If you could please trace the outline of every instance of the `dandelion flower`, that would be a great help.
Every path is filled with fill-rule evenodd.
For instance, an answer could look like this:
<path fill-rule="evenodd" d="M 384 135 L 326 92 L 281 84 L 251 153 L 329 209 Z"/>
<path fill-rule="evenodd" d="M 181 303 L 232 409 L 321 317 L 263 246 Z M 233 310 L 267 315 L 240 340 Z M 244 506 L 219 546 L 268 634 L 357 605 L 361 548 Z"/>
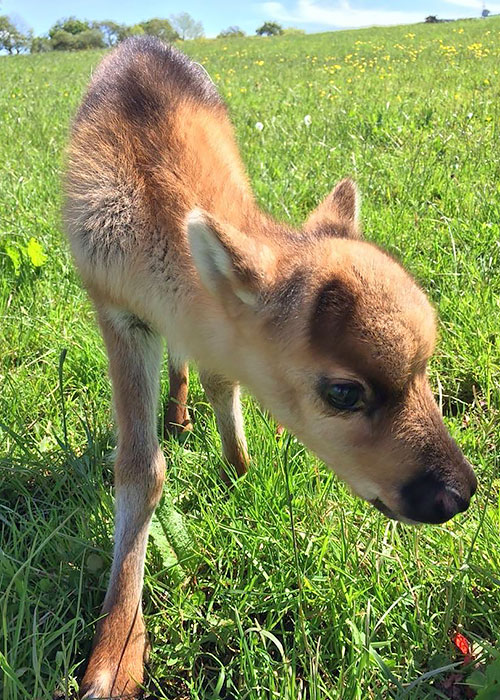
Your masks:
<path fill-rule="evenodd" d="M 310 115 L 308 113 L 306 116 L 305 114 L 304 121 L 303 119 L 305 125 L 308 127 L 311 125 L 312 119 Z"/>
<path fill-rule="evenodd" d="M 264 127 L 263 123 L 259 121 L 255 124 L 255 128 L 259 131 L 262 131 Z"/>

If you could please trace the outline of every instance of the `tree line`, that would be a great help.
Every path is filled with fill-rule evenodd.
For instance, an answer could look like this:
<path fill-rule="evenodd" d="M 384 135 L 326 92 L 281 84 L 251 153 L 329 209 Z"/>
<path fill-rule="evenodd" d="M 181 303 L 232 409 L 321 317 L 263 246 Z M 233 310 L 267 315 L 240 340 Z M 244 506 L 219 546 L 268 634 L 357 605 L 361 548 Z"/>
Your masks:
<path fill-rule="evenodd" d="M 74 50 L 108 48 L 131 36 L 149 35 L 157 37 L 168 43 L 204 37 L 203 25 L 185 11 L 167 18 L 155 18 L 133 25 L 122 24 L 111 20 L 103 21 L 88 21 L 71 17 L 59 20 L 50 28 L 46 35 L 34 36 L 31 30 L 22 28 L 6 15 L 0 17 L 0 49 L 10 54 L 29 53 L 38 53 L 56 50 Z M 271 36 L 286 33 L 305 33 L 300 30 L 284 29 L 276 22 L 266 22 L 256 30 L 256 34 Z M 218 38 L 245 37 L 245 32 L 235 25 L 219 33 Z"/>

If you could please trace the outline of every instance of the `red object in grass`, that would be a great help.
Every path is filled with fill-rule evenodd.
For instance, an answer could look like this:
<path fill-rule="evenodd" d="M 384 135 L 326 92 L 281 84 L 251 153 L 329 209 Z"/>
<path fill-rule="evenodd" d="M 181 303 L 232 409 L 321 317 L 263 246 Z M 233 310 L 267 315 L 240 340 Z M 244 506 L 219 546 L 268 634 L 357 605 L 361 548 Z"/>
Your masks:
<path fill-rule="evenodd" d="M 470 644 L 466 637 L 460 633 L 456 632 L 452 639 L 452 640 L 455 645 L 462 654 L 466 655 L 470 654 Z"/>
<path fill-rule="evenodd" d="M 464 656 L 463 661 L 463 665 L 466 665 L 470 663 L 475 659 L 472 653 L 471 645 L 469 641 L 462 633 L 456 632 L 452 639 L 453 642 L 457 648 L 462 654 Z"/>

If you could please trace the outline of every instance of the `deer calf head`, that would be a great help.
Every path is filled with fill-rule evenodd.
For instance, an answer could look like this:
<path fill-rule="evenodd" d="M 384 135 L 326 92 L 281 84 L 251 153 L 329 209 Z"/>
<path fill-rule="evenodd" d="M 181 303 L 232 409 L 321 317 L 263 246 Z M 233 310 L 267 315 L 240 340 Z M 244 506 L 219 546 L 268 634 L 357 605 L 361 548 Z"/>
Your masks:
<path fill-rule="evenodd" d="M 361 239 L 358 221 L 358 196 L 355 184 L 344 179 L 309 218 L 301 232 L 276 236 L 272 230 L 241 232 L 198 211 L 188 218 L 188 232 L 193 259 L 202 283 L 223 309 L 238 334 L 246 383 L 272 412 L 361 496 L 392 518 L 440 524 L 467 508 L 476 487 L 474 472 L 445 427 L 429 385 L 425 369 L 435 346 L 436 320 L 434 311 L 422 290 L 397 262 L 374 245 Z"/>

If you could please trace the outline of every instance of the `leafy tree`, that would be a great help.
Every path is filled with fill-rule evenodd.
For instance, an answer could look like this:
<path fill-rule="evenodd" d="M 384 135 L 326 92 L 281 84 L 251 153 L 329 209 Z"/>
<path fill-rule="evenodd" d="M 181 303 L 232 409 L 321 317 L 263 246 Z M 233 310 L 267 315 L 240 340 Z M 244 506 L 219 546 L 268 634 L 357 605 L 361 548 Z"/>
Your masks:
<path fill-rule="evenodd" d="M 92 22 L 92 29 L 98 29 L 102 33 L 106 46 L 111 47 L 118 43 L 120 35 L 123 31 L 124 27 L 125 26 L 110 20 L 99 22 Z"/>
<path fill-rule="evenodd" d="M 180 37 L 168 19 L 154 18 L 151 19 L 140 23 L 140 25 L 143 29 L 145 34 L 157 37 L 168 43 L 171 43 Z"/>
<path fill-rule="evenodd" d="M 183 12 L 176 15 L 172 15 L 170 18 L 172 25 L 177 32 L 180 38 L 184 40 L 187 39 L 195 39 L 204 36 L 204 31 L 202 23 L 193 19 L 190 14 L 186 12 Z"/>
<path fill-rule="evenodd" d="M 75 35 L 69 32 L 65 31 L 61 29 L 57 29 L 51 32 L 50 41 L 51 46 L 53 50 L 57 50 L 66 51 L 74 50 L 75 46 Z"/>
<path fill-rule="evenodd" d="M 81 50 L 95 48 L 105 48 L 106 43 L 103 31 L 87 22 L 72 17 L 60 20 L 51 27 L 48 32 L 52 49 L 57 50 Z"/>
<path fill-rule="evenodd" d="M 265 35 L 269 36 L 282 35 L 284 32 L 283 27 L 279 24 L 275 22 L 266 22 L 256 30 L 256 34 L 261 35 L 259 36 Z"/>
<path fill-rule="evenodd" d="M 246 36 L 245 32 L 237 26 L 231 26 L 224 30 L 219 33 L 217 38 L 223 38 L 242 37 Z"/>
<path fill-rule="evenodd" d="M 6 50 L 10 54 L 18 54 L 28 49 L 31 42 L 31 32 L 24 34 L 20 30 L 8 16 L 0 16 L 0 49 Z"/>
<path fill-rule="evenodd" d="M 59 19 L 49 30 L 48 35 L 52 39 L 54 34 L 60 31 L 63 31 L 73 35 L 83 32 L 92 28 L 90 23 L 86 21 L 80 20 L 75 17 Z"/>
<path fill-rule="evenodd" d="M 141 24 L 138 24 L 130 26 L 123 25 L 118 35 L 118 41 L 121 41 L 128 37 L 144 35 L 145 32 Z"/>
<path fill-rule="evenodd" d="M 59 19 L 49 30 L 48 34 L 52 49 L 57 50 L 80 50 L 94 48 L 104 48 L 107 44 L 102 30 L 94 23 L 78 19 L 74 17 Z"/>
<path fill-rule="evenodd" d="M 81 50 L 95 48 L 106 48 L 106 43 L 104 37 L 101 31 L 98 29 L 93 28 L 78 33 L 74 35 L 74 50 Z"/>

